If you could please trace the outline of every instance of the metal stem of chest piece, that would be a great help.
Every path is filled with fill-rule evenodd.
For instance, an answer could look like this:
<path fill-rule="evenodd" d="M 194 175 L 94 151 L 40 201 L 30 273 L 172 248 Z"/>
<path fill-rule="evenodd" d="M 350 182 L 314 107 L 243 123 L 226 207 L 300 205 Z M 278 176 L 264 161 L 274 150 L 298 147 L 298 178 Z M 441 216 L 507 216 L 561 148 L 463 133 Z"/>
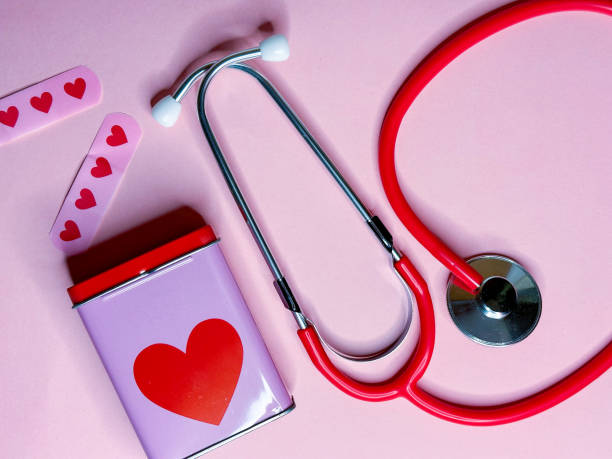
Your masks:
<path fill-rule="evenodd" d="M 263 235 L 227 163 L 207 117 L 205 106 L 206 93 L 214 76 L 226 66 L 243 71 L 256 79 L 276 103 L 326 168 L 383 246 L 390 254 L 393 260 L 398 261 L 402 254 L 393 247 L 392 236 L 378 217 L 370 213 L 297 115 L 272 84 L 261 74 L 251 67 L 240 63 L 261 56 L 260 48 L 252 48 L 228 56 L 218 61 L 209 63 L 199 68 L 184 80 L 173 95 L 174 100 L 180 101 L 199 78 L 202 78 L 197 104 L 199 118 L 204 133 L 226 182 L 242 214 L 274 277 L 274 285 L 286 308 L 292 312 L 299 328 L 304 329 L 313 324 L 304 315 L 293 293 Z M 410 323 L 409 314 L 407 314 L 405 324 L 399 336 L 390 344 L 378 352 L 358 356 L 345 353 L 326 343 L 329 348 L 342 357 L 357 361 L 371 361 L 387 355 L 400 345 L 408 331 Z"/>

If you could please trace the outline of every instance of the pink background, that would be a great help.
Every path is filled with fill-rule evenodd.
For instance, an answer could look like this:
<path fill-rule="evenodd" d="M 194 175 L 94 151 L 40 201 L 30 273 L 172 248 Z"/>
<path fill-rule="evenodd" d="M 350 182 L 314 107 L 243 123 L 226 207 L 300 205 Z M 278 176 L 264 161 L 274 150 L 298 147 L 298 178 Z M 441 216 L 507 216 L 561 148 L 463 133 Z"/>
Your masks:
<path fill-rule="evenodd" d="M 531 20 L 484 42 L 454 63 L 426 89 L 407 116 L 400 135 L 398 165 L 404 187 L 418 213 L 464 257 L 487 251 L 508 254 L 527 266 L 543 290 L 544 310 L 536 331 L 519 345 L 494 350 L 469 341 L 453 326 L 443 298 L 447 272 L 412 239 L 388 206 L 378 177 L 376 143 L 383 114 L 398 85 L 425 54 L 450 32 L 504 1 L 281 2 L 223 1 L 123 2 L 55 2 L 2 2 L 0 8 L 2 95 L 80 64 L 90 66 L 102 80 L 105 98 L 96 108 L 1 147 L 0 252 L 2 256 L 0 341 L 0 443 L 5 457 L 143 457 L 144 453 L 65 290 L 71 283 L 62 254 L 49 242 L 48 233 L 63 198 L 105 114 L 119 110 L 134 115 L 143 128 L 143 140 L 95 240 L 99 241 L 184 204 L 197 209 L 223 238 L 222 247 L 280 371 L 297 403 L 296 412 L 210 454 L 219 458 L 254 457 L 611 457 L 612 375 L 611 371 L 572 399 L 543 414 L 505 427 L 475 428 L 452 425 L 426 415 L 403 400 L 371 405 L 351 399 L 331 387 L 312 367 L 295 336 L 293 318 L 283 310 L 261 258 L 223 182 L 198 125 L 193 94 L 188 97 L 181 120 L 171 131 L 158 126 L 150 116 L 150 100 L 171 85 L 188 64 L 227 39 L 232 50 L 255 44 L 266 34 L 257 28 L 268 21 L 291 41 L 293 57 L 286 63 L 260 65 L 279 86 L 368 205 L 380 215 L 429 282 L 437 312 L 437 347 L 423 385 L 436 394 L 467 403 L 504 402 L 540 389 L 575 368 L 611 339 L 610 292 L 612 211 L 610 205 L 612 90 L 612 18 L 585 13 L 569 13 Z M 350 351 L 369 350 L 384 344 L 397 329 L 408 297 L 388 266 L 390 262 L 317 161 L 259 87 L 246 76 L 229 70 L 211 87 L 211 111 L 231 163 L 303 305 L 331 341 Z M 375 365 L 346 365 L 346 371 L 373 380 L 391 374 L 409 354 L 418 327 L 412 326 L 409 343 L 396 355 Z"/>

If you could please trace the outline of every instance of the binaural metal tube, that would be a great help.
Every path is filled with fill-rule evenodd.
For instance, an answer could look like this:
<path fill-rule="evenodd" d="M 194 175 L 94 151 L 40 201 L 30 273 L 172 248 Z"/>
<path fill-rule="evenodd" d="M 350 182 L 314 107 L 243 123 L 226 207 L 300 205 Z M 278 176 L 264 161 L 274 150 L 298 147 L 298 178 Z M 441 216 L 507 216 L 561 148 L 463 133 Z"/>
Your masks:
<path fill-rule="evenodd" d="M 183 98 L 191 88 L 199 79 L 203 77 L 206 72 L 214 65 L 216 61 L 212 61 L 202 66 L 197 69 L 187 77 L 183 81 L 172 95 L 172 96 L 177 102 L 181 102 Z"/>
<path fill-rule="evenodd" d="M 363 204 L 328 156 L 326 154 L 303 123 L 276 89 L 266 78 L 254 69 L 240 63 L 260 56 L 262 51 L 258 48 L 251 48 L 228 56 L 216 62 L 207 64 L 199 68 L 183 81 L 173 96 L 178 101 L 183 97 L 199 78 L 203 76 L 198 98 L 198 112 L 203 130 L 228 186 L 248 225 L 268 265 L 277 281 L 283 280 L 283 275 L 229 167 L 211 127 L 206 114 L 205 103 L 206 93 L 214 76 L 222 69 L 226 67 L 237 68 L 254 77 L 264 88 L 277 104 L 302 136 L 362 216 L 366 222 L 371 222 L 373 216 Z"/>
<path fill-rule="evenodd" d="M 371 214 L 361 201 L 297 115 L 272 84 L 256 70 L 241 63 L 247 60 L 259 57 L 266 61 L 283 61 L 289 57 L 289 46 L 285 37 L 281 35 L 274 35 L 262 41 L 258 48 L 253 48 L 230 55 L 221 60 L 208 63 L 198 68 L 183 80 L 173 94 L 160 99 L 152 108 L 152 115 L 163 127 L 170 127 L 176 123 L 181 111 L 181 101 L 198 80 L 202 78 L 198 99 L 198 113 L 202 128 L 228 186 L 274 277 L 274 285 L 285 307 L 292 313 L 300 330 L 305 330 L 311 326 L 311 322 L 303 314 L 291 289 L 263 236 L 251 211 L 234 178 L 211 128 L 205 109 L 205 95 L 214 76 L 222 69 L 228 67 L 236 68 L 254 77 L 262 86 L 276 103 L 313 151 L 361 215 L 384 248 L 390 253 L 395 262 L 401 256 L 393 246 L 392 237 L 379 218 Z M 410 324 L 409 314 L 407 315 L 403 330 L 399 337 L 383 350 L 365 355 L 349 355 L 320 339 L 330 350 L 343 357 L 357 361 L 370 361 L 385 356 L 398 346 L 406 335 Z"/>
<path fill-rule="evenodd" d="M 198 113 L 203 130 L 227 184 L 249 227 L 264 257 L 274 276 L 277 281 L 283 279 L 283 275 L 240 189 L 225 159 L 221 149 L 208 121 L 205 109 L 205 100 L 206 92 L 213 78 L 223 68 L 247 60 L 256 58 L 260 56 L 261 52 L 257 47 L 230 55 L 214 63 L 204 75 L 200 88 L 198 98 Z"/>
<path fill-rule="evenodd" d="M 272 98 L 304 139 L 335 180 L 367 223 L 371 221 L 372 215 L 364 205 L 334 164 L 311 134 L 302 121 L 269 80 L 256 70 L 246 65 L 236 62 L 234 63 L 226 63 L 221 67 L 229 67 L 240 70 L 250 75 L 255 78 Z M 187 77 L 183 81 L 171 96 L 178 102 L 180 102 L 197 81 L 201 78 L 205 76 L 210 69 L 217 64 L 217 60 L 205 64 L 197 69 Z M 259 48 L 253 48 L 231 56 L 246 53 L 253 56 L 241 59 L 241 61 L 252 59 L 260 56 L 255 54 L 249 54 L 259 51 Z M 219 71 L 222 68 L 216 68 L 215 73 Z M 215 75 L 211 75 L 210 80 Z"/>
<path fill-rule="evenodd" d="M 392 238 L 380 220 L 369 212 L 303 123 L 276 89 L 266 78 L 257 71 L 241 62 L 258 57 L 260 53 L 256 48 L 231 55 L 219 61 L 205 65 L 194 72 L 181 84 L 174 97 L 181 97 L 194 85 L 198 78 L 203 77 L 198 96 L 198 113 L 201 125 L 205 135 L 226 182 L 274 277 L 274 284 L 286 308 L 291 310 L 300 330 L 304 330 L 309 327 L 310 323 L 301 310 L 252 213 L 227 163 L 209 122 L 205 107 L 206 94 L 212 80 L 219 71 L 226 67 L 236 68 L 254 77 L 270 95 L 313 151 L 359 212 L 383 245 L 391 254 L 394 261 L 402 255 L 393 247 Z M 379 351 L 365 355 L 356 356 L 345 353 L 326 342 L 327 347 L 340 356 L 357 361 L 371 361 L 387 355 L 399 346 L 406 335 L 411 322 L 407 316 L 402 332 L 391 344 Z"/>
<path fill-rule="evenodd" d="M 337 168 L 318 143 L 295 112 L 268 79 L 251 67 L 244 65 L 234 65 L 233 68 L 237 68 L 253 76 L 262 86 L 276 103 L 310 147 L 315 154 L 335 180 L 366 222 L 370 222 L 373 216 L 364 205 Z"/>
<path fill-rule="evenodd" d="M 195 83 L 207 73 L 210 69 L 221 61 L 225 62 L 229 59 L 233 60 L 234 63 L 261 57 L 261 49 L 257 46 L 256 48 L 252 48 L 239 52 L 230 55 L 220 61 L 213 61 L 205 64 L 198 68 L 183 80 L 179 86 L 171 96 L 178 102 L 182 102 L 181 101 Z M 226 63 L 221 67 L 230 66 L 233 64 L 231 63 Z"/>

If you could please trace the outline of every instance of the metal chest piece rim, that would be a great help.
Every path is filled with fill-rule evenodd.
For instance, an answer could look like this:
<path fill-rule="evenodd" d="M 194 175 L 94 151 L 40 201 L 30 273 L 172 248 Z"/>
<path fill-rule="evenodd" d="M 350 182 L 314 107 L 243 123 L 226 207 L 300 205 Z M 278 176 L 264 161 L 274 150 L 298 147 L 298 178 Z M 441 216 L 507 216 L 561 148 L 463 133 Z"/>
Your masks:
<path fill-rule="evenodd" d="M 534 279 L 519 263 L 505 256 L 485 254 L 473 257 L 466 262 L 483 276 L 483 281 L 477 293 L 470 293 L 457 285 L 455 276 L 451 275 L 447 287 L 447 305 L 452 319 L 461 332 L 477 343 L 490 346 L 504 346 L 520 342 L 533 332 L 540 318 L 542 302 L 540 292 Z"/>

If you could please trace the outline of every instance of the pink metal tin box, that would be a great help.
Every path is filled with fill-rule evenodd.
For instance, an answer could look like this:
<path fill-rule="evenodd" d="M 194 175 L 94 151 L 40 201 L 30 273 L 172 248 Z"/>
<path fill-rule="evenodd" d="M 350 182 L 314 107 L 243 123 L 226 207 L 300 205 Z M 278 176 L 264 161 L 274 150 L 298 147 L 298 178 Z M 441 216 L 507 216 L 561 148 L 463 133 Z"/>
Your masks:
<path fill-rule="evenodd" d="M 217 239 L 208 225 L 71 287 L 69 294 L 89 333 L 146 452 L 149 457 L 166 459 L 195 457 L 240 435 L 289 412 L 295 406 L 278 373 L 221 252 Z"/>

